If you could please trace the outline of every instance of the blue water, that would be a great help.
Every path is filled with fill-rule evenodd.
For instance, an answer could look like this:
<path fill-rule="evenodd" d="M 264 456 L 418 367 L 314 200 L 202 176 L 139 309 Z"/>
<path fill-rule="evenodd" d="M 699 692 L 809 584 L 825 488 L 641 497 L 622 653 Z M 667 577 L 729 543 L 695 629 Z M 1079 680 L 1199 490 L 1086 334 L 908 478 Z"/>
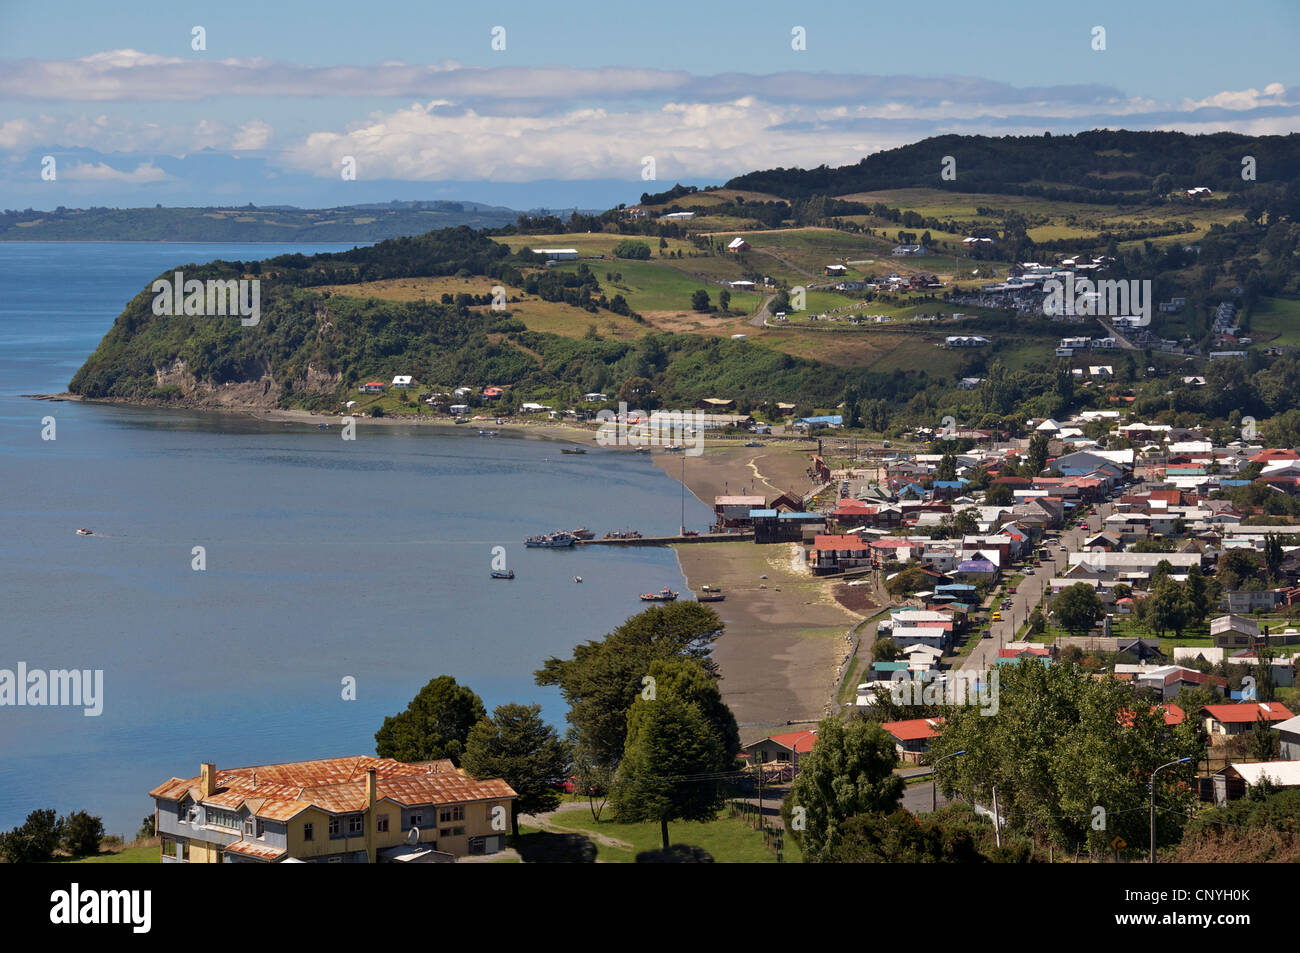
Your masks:
<path fill-rule="evenodd" d="M 532 674 L 550 655 L 568 655 L 577 642 L 599 637 L 641 608 L 637 594 L 666 585 L 685 588 L 675 557 L 668 549 L 525 550 L 523 536 L 585 524 L 597 532 L 633 526 L 648 534 L 674 532 L 680 520 L 681 487 L 644 456 L 593 449 L 583 456 L 563 456 L 555 442 L 503 436 L 491 440 L 451 428 L 359 427 L 355 442 L 307 424 L 272 423 L 249 417 L 24 399 L 21 394 L 61 392 L 126 302 L 166 268 L 220 258 L 251 260 L 291 251 L 335 250 L 340 246 L 84 244 L 0 244 L 0 668 L 104 670 L 104 714 L 86 718 L 79 709 L 0 707 L 0 828 L 12 827 L 34 808 L 84 809 L 103 817 L 108 831 L 132 835 L 153 805 L 145 792 L 170 777 L 197 775 L 200 760 L 228 766 L 374 752 L 373 732 L 430 678 L 448 673 L 480 694 L 489 709 L 506 702 L 541 703 L 547 718 L 563 730 L 566 707 L 557 690 L 533 685 Z M 504 546 L 515 581 L 488 578 L 494 546 Z M 711 514 L 688 493 L 686 522 L 703 529 Z M 343 701 L 341 679 L 356 678 L 357 700 Z M 45 416 L 56 418 L 57 439 L 40 439 Z M 205 547 L 206 571 L 192 570 L 195 546 Z"/>

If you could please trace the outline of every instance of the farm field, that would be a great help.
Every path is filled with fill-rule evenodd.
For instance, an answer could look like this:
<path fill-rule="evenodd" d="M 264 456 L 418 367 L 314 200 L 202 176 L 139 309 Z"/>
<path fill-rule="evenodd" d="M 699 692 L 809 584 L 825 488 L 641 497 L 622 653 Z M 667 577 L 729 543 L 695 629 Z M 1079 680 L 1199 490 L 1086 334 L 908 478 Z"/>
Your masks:
<path fill-rule="evenodd" d="M 1300 346 L 1300 300 L 1273 298 L 1265 298 L 1257 305 L 1250 316 L 1250 334 L 1259 345 L 1281 345 Z"/>
<path fill-rule="evenodd" d="M 507 297 L 522 299 L 508 301 L 508 310 L 531 330 L 569 337 L 581 337 L 593 324 L 601 335 L 631 339 L 643 337 L 649 329 L 627 317 L 602 310 L 594 313 L 559 302 L 549 302 L 514 287 L 507 287 Z M 407 302 L 425 300 L 437 302 L 443 293 L 491 294 L 491 288 L 500 283 L 483 276 L 464 278 L 448 277 L 389 279 L 354 284 L 321 286 L 320 290 L 336 295 L 361 299 L 373 298 Z"/>

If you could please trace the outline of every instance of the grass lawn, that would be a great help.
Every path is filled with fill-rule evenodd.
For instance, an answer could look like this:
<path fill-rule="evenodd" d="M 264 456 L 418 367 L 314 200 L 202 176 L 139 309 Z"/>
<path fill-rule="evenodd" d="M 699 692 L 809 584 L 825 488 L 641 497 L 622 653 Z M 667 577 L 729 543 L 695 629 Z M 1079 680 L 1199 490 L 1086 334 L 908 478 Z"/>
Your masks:
<path fill-rule="evenodd" d="M 775 854 L 764 846 L 762 835 L 737 818 L 730 818 L 724 809 L 713 822 L 678 822 L 669 824 L 670 841 L 674 844 L 684 844 L 704 849 L 718 862 L 753 863 L 775 863 Z M 597 855 L 600 862 L 630 863 L 635 861 L 637 853 L 657 849 L 661 846 L 659 825 L 653 822 L 630 824 L 608 821 L 608 810 L 599 823 L 586 811 L 571 811 L 552 816 L 555 826 L 578 832 L 601 835 L 630 845 L 630 850 L 596 842 Z M 792 862 L 798 851 L 787 838 L 785 852 L 786 862 Z"/>
<path fill-rule="evenodd" d="M 1265 298 L 1251 313 L 1249 335 L 1270 345 L 1285 345 L 1300 346 L 1300 301 L 1291 299 Z"/>
<path fill-rule="evenodd" d="M 77 858 L 55 857 L 54 863 L 146 863 L 155 864 L 159 863 L 160 849 L 157 843 L 147 843 L 140 846 L 126 846 L 110 851 L 104 851 L 96 855 Z"/>

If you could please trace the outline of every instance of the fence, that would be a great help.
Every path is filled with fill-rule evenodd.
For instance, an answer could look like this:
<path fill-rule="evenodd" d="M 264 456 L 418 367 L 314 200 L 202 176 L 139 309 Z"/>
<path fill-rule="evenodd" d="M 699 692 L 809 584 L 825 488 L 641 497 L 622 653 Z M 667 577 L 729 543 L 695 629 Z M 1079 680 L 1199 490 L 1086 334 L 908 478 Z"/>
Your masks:
<path fill-rule="evenodd" d="M 767 826 L 756 804 L 740 800 L 733 800 L 728 802 L 729 817 L 739 818 L 750 827 L 761 832 L 764 838 L 765 847 L 774 852 L 777 863 L 783 863 L 784 829 Z"/>

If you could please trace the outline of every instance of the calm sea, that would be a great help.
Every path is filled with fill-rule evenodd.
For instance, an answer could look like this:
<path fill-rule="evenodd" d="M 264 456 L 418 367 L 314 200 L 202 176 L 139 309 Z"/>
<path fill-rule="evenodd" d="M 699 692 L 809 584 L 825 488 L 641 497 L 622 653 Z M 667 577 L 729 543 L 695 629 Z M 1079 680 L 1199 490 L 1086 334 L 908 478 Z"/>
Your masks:
<path fill-rule="evenodd" d="M 145 792 L 172 776 L 193 776 L 204 759 L 231 766 L 374 752 L 374 731 L 431 677 L 447 673 L 478 692 L 489 709 L 505 702 L 541 703 L 548 718 L 563 730 L 565 706 L 556 690 L 535 687 L 531 675 L 544 659 L 604 633 L 641 608 L 639 592 L 685 583 L 668 549 L 525 550 L 521 539 L 530 533 L 586 525 L 598 533 L 631 526 L 649 534 L 674 532 L 680 520 L 681 487 L 643 456 L 594 449 L 582 456 L 561 455 L 556 442 L 503 436 L 491 440 L 448 428 L 359 427 L 355 442 L 307 424 L 285 425 L 236 416 L 26 400 L 19 394 L 61 392 L 127 301 L 164 269 L 221 258 L 251 260 L 291 251 L 337 250 L 338 246 L 0 243 L 0 669 L 103 669 L 103 714 L 88 718 L 78 709 L 0 707 L 0 829 L 15 826 L 34 808 L 83 809 L 102 816 L 109 832 L 132 835 L 153 805 Z M 491 548 L 504 545 L 515 581 L 490 580 Z M 686 521 L 703 529 L 711 514 L 688 493 Z M 41 440 L 46 415 L 56 418 L 56 440 Z M 356 679 L 356 701 L 342 700 L 344 678 Z M 195 546 L 205 547 L 206 571 L 192 569 Z"/>

